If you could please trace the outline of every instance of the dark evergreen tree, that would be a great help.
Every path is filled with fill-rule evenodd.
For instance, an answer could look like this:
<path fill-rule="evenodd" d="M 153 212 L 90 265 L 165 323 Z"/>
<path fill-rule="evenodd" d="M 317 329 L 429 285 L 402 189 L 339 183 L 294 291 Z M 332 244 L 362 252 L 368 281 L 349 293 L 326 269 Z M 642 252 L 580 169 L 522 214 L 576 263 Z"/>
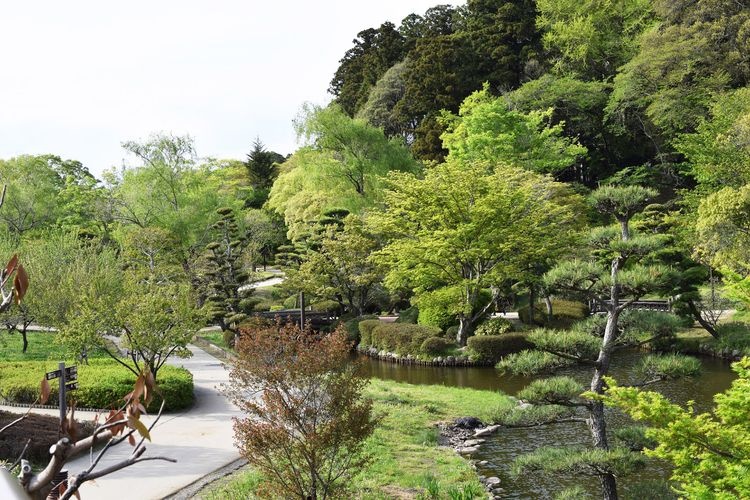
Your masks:
<path fill-rule="evenodd" d="M 206 246 L 206 259 L 208 263 L 206 274 L 207 288 L 204 309 L 209 322 L 216 324 L 225 332 L 231 332 L 233 338 L 239 325 L 247 316 L 251 305 L 247 299 L 253 290 L 246 288 L 240 291 L 243 285 L 247 284 L 248 274 L 243 268 L 242 259 L 242 253 L 247 241 L 241 233 L 233 212 L 231 208 L 221 208 L 216 211 L 221 217 L 213 226 L 216 235 L 215 240 Z"/>
<path fill-rule="evenodd" d="M 252 198 L 248 199 L 246 205 L 253 208 L 259 208 L 264 204 L 268 197 L 268 193 L 277 175 L 277 165 L 285 161 L 285 157 L 276 152 L 266 150 L 265 146 L 258 137 L 253 144 L 253 149 L 247 154 L 247 158 L 244 163 L 247 169 L 251 184 L 253 188 L 253 193 Z"/>

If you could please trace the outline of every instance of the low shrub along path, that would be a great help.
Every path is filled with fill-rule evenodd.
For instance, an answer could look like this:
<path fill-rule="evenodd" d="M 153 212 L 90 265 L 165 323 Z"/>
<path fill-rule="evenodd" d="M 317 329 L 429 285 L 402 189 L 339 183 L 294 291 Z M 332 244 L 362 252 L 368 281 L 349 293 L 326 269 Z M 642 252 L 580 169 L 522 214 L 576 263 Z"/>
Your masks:
<path fill-rule="evenodd" d="M 82 497 L 106 500 L 123 498 L 156 499 L 166 496 L 188 485 L 213 471 L 238 459 L 239 455 L 233 445 L 232 417 L 240 414 L 219 391 L 219 385 L 228 381 L 229 373 L 218 360 L 197 347 L 190 345 L 193 356 L 187 359 L 173 359 L 169 363 L 187 368 L 194 375 L 195 405 L 186 411 L 163 415 L 151 434 L 153 442 L 147 445 L 146 455 L 171 457 L 177 460 L 176 464 L 159 461 L 149 461 L 132 466 L 92 482 L 85 483 L 81 489 Z M 97 469 L 126 458 L 133 450 L 126 442 L 108 452 L 99 464 Z M 85 454 L 70 462 L 67 468 L 72 475 L 89 467 L 89 455 Z M 79 413 L 78 421 L 93 419 L 94 413 Z M 24 408 L 0 407 L 5 411 L 23 412 Z M 57 414 L 57 410 L 33 410 L 37 413 Z M 154 417 L 150 415 L 141 418 L 148 426 Z"/>

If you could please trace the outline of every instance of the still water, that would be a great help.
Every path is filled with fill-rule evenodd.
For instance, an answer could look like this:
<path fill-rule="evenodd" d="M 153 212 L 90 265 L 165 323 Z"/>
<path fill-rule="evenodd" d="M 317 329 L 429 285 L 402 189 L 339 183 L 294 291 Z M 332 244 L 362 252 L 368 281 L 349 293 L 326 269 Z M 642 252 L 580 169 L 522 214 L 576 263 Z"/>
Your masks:
<path fill-rule="evenodd" d="M 479 474 L 500 477 L 505 499 L 543 499 L 552 498 L 564 488 L 576 485 L 582 486 L 594 498 L 600 498 L 598 480 L 594 478 L 546 474 L 528 474 L 514 478 L 510 473 L 511 464 L 514 458 L 543 446 L 590 445 L 590 438 L 585 424 L 558 424 L 527 429 L 504 429 L 487 440 L 472 458 L 479 461 L 489 461 L 486 466 L 477 466 Z M 415 384 L 441 385 L 500 391 L 513 396 L 533 379 L 499 374 L 494 368 L 458 368 L 400 365 L 367 358 L 366 365 L 369 376 L 377 378 Z M 698 412 L 711 408 L 713 395 L 727 389 L 736 377 L 728 362 L 711 358 L 701 358 L 702 370 L 700 376 L 654 384 L 648 388 L 660 392 L 674 402 L 682 404 L 693 399 Z M 618 485 L 623 498 L 646 498 L 641 494 L 635 495 L 629 491 L 632 485 L 639 482 L 669 477 L 667 464 L 652 461 L 645 470 L 620 479 Z M 637 382 L 631 378 L 632 368 L 643 354 L 633 352 L 618 354 L 610 372 L 621 384 Z M 590 368 L 570 368 L 557 373 L 573 376 L 586 385 L 591 376 Z M 608 416 L 609 430 L 628 421 L 622 414 L 610 411 Z"/>

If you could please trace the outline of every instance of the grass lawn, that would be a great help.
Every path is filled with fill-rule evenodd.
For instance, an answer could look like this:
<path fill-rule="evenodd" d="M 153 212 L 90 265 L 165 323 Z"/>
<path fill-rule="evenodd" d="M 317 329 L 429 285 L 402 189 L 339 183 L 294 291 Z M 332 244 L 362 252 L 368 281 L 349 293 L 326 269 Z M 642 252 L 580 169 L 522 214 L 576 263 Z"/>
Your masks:
<path fill-rule="evenodd" d="M 16 332 L 9 334 L 4 328 L 0 332 L 0 361 L 20 361 L 43 360 L 66 361 L 74 361 L 75 357 L 66 352 L 64 348 L 59 344 L 55 342 L 55 332 L 39 332 L 35 331 L 27 333 L 28 345 L 27 353 L 22 353 L 22 338 L 20 334 Z M 107 357 L 106 353 L 97 350 L 89 352 L 89 358 Z"/>
<path fill-rule="evenodd" d="M 440 489 L 439 498 L 451 498 L 459 492 L 474 492 L 479 499 L 486 495 L 469 463 L 450 449 L 437 446 L 438 431 L 434 424 L 441 421 L 448 421 L 463 416 L 476 416 L 484 420 L 491 420 L 498 410 L 512 403 L 504 396 L 495 392 L 440 386 L 418 386 L 373 379 L 366 390 L 367 396 L 373 399 L 376 413 L 384 416 L 382 422 L 366 443 L 365 449 L 374 458 L 368 468 L 352 480 L 353 498 L 377 499 L 427 497 L 426 485 Z M 239 472 L 201 497 L 211 500 L 253 498 L 252 493 L 261 479 L 254 471 Z"/>
<path fill-rule="evenodd" d="M 223 332 L 219 331 L 212 331 L 208 332 L 201 332 L 198 336 L 225 350 L 231 350 L 227 344 L 224 339 Z"/>

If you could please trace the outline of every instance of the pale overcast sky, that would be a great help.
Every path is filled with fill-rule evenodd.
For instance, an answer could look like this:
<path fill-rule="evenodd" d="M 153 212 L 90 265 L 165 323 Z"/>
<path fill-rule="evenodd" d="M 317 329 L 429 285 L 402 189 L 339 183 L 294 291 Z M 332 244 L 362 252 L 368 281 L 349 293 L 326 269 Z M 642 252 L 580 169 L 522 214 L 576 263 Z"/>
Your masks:
<path fill-rule="evenodd" d="M 291 122 L 304 101 L 325 105 L 330 99 L 327 88 L 339 61 L 358 32 L 388 20 L 397 24 L 411 12 L 422 14 L 441 0 L 313 1 L 170 0 L 90 1 L 3 1 L 0 10 L 0 48 L 2 68 L 0 83 L 0 159 L 23 154 L 51 153 L 81 161 L 96 175 L 106 168 L 123 164 L 122 141 L 146 138 L 150 133 L 160 131 L 193 135 L 200 156 L 244 159 L 256 135 L 270 148 L 286 155 L 297 147 Z"/>

